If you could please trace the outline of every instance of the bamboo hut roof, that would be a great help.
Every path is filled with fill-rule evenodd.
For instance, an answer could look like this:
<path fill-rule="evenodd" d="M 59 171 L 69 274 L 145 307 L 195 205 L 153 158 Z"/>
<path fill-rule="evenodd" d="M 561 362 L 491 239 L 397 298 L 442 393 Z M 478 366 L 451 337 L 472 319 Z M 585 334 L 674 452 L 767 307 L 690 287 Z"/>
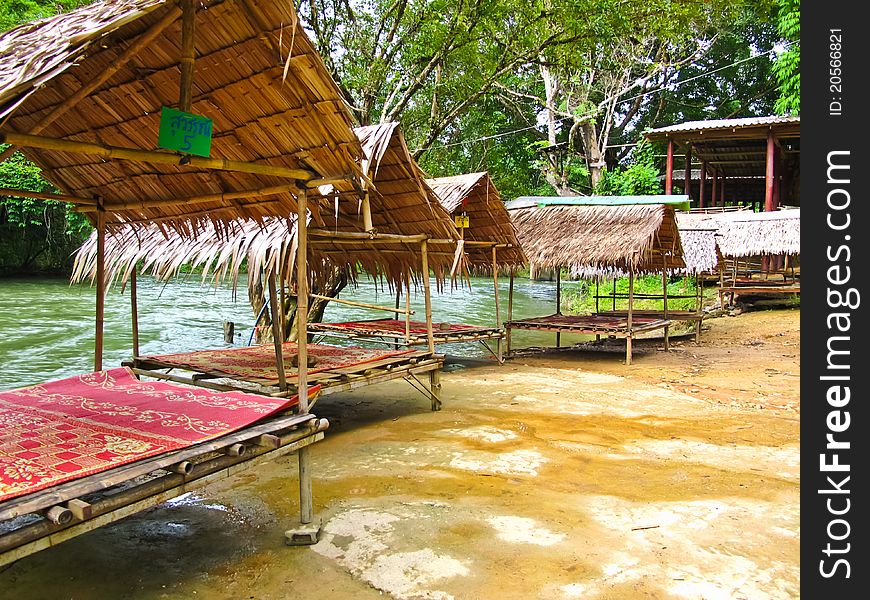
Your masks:
<path fill-rule="evenodd" d="M 555 268 L 566 266 L 576 273 L 602 277 L 605 273 L 627 272 L 631 268 L 637 273 L 659 272 L 665 267 L 672 269 L 685 268 L 683 253 L 673 207 L 668 205 L 625 205 L 621 206 L 557 206 L 524 208 L 510 211 L 510 215 L 517 228 L 519 240 L 530 262 L 540 268 Z"/>
<path fill-rule="evenodd" d="M 235 288 L 242 267 L 253 273 L 277 271 L 288 280 L 293 280 L 296 239 L 296 217 L 295 212 L 284 218 L 267 218 L 262 221 L 241 220 L 220 225 L 206 224 L 189 237 L 168 233 L 156 224 L 142 228 L 120 227 L 106 238 L 107 281 L 124 283 L 137 263 L 141 262 L 144 272 L 161 279 L 175 277 L 183 266 L 202 267 L 204 280 L 211 277 L 216 283 L 229 278 Z M 459 239 L 449 217 L 426 184 L 404 141 L 400 128 L 393 123 L 355 129 L 366 155 L 364 165 L 374 186 L 370 191 L 372 221 L 378 234 L 415 235 L 438 239 Z M 411 270 L 418 279 L 423 270 L 419 242 L 376 244 L 369 239 L 340 239 L 312 236 L 309 241 L 308 253 L 313 285 L 333 268 L 343 268 L 352 276 L 358 265 L 373 275 L 383 277 L 392 285 L 403 283 Z M 92 279 L 96 272 L 96 234 L 77 251 L 72 281 Z M 439 281 L 443 281 L 454 260 L 456 244 L 443 242 L 430 245 L 429 264 Z M 321 215 L 326 221 L 323 231 L 344 233 L 357 231 L 355 214 L 346 214 L 347 202 L 333 215 Z M 315 226 L 312 216 L 308 227 Z"/>
<path fill-rule="evenodd" d="M 716 272 L 722 259 L 722 255 L 718 246 L 715 228 L 686 228 L 680 227 L 679 231 L 683 252 L 683 256 L 686 267 L 678 271 L 693 274 Z"/>
<path fill-rule="evenodd" d="M 800 208 L 765 212 L 737 211 L 727 212 L 678 214 L 678 221 L 681 228 L 688 227 L 715 228 L 717 243 L 723 256 L 731 258 L 736 257 L 757 256 L 767 254 L 800 254 Z"/>
<path fill-rule="evenodd" d="M 487 172 L 480 172 L 453 176 L 429 179 L 425 180 L 435 192 L 442 206 L 453 215 L 468 215 L 470 225 L 462 233 L 465 240 L 485 242 L 496 242 L 507 245 L 496 252 L 498 267 L 522 266 L 526 261 L 513 224 L 498 191 Z M 490 248 L 467 246 L 465 248 L 471 263 L 478 268 L 489 267 L 492 263 L 492 252 Z"/>
<path fill-rule="evenodd" d="M 22 150 L 64 194 L 87 201 L 101 197 L 109 225 L 167 222 L 180 232 L 188 234 L 194 220 L 222 221 L 286 214 L 295 210 L 296 185 L 300 179 L 359 179 L 361 147 L 351 128 L 353 122 L 340 92 L 299 22 L 292 3 L 257 0 L 196 0 L 194 69 L 191 112 L 212 119 L 211 159 L 268 166 L 268 174 L 206 168 L 198 157 L 156 149 L 161 108 L 179 106 L 182 12 L 175 0 L 99 0 L 71 12 L 32 22 L 0 34 L 0 142 L 20 133 L 52 140 L 85 142 L 105 147 L 155 151 L 172 158 L 169 163 L 134 160 L 106 160 L 103 156 L 35 146 L 36 142 L 20 143 Z M 78 92 L 85 96 L 71 106 L 64 102 Z M 355 186 L 343 182 L 341 190 L 352 191 Z M 315 217 L 323 206 L 313 203 Z"/>

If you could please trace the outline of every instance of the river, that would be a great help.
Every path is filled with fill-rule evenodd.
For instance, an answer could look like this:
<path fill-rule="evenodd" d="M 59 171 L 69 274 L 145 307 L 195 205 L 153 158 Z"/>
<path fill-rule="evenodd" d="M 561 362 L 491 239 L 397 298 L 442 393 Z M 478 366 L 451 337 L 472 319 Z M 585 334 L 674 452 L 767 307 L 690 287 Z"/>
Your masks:
<path fill-rule="evenodd" d="M 93 370 L 95 289 L 88 285 L 71 285 L 63 278 L 13 278 L 0 281 L 0 391 L 74 375 Z M 246 280 L 240 279 L 237 300 L 229 287 L 201 283 L 197 275 L 161 283 L 147 277 L 140 277 L 138 289 L 140 352 L 146 355 L 225 347 L 222 322 L 235 322 L 236 340 L 234 346 L 248 345 L 255 318 L 247 301 Z M 437 293 L 433 280 L 433 321 L 494 326 L 495 308 L 492 279 L 472 277 L 470 286 Z M 129 291 L 114 287 L 109 289 L 106 300 L 103 366 L 109 368 L 130 357 L 132 344 Z M 514 318 L 551 314 L 554 310 L 555 287 L 553 283 L 518 278 L 515 282 L 513 309 Z M 341 292 L 341 298 L 390 306 L 396 301 L 389 291 L 363 279 L 356 287 L 350 286 Z M 325 321 L 378 318 L 389 314 L 332 303 L 325 312 Z M 554 334 L 535 332 L 516 332 L 513 336 L 513 348 L 554 344 Z M 490 353 L 482 346 L 476 343 L 439 346 L 438 351 L 457 356 L 484 358 Z M 412 309 L 417 310 L 414 319 L 423 320 L 424 310 L 422 291 L 415 293 L 412 288 Z M 508 280 L 500 277 L 501 317 L 505 320 L 507 314 Z M 563 335 L 563 344 L 580 339 Z M 333 337 L 322 343 L 337 343 Z"/>

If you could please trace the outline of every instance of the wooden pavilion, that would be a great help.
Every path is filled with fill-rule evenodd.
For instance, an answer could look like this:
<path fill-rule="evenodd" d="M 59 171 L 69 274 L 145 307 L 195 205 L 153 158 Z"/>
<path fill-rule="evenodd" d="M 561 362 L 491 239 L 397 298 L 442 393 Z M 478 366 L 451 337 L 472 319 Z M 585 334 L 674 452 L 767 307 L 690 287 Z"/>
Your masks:
<path fill-rule="evenodd" d="M 426 344 L 426 349 L 396 351 L 308 344 L 309 355 L 319 362 L 308 369 L 308 382 L 319 384 L 322 396 L 403 377 L 431 399 L 433 411 L 440 408 L 439 372 L 445 357 L 435 354 L 435 334 L 431 320 L 430 268 L 442 284 L 453 262 L 455 241 L 444 237 L 452 233 L 458 239 L 440 205 L 420 185 L 423 180 L 410 169 L 410 157 L 397 123 L 355 129 L 365 151 L 366 192 L 370 219 L 368 232 L 354 231 L 357 207 L 343 202 L 326 229 L 309 229 L 309 261 L 314 265 L 309 274 L 313 302 L 334 302 L 402 315 L 401 332 L 413 338 L 408 345 Z M 269 303 L 277 293 L 283 307 L 285 294 L 298 299 L 294 262 L 297 243 L 296 215 L 283 218 L 267 218 L 260 222 L 249 220 L 222 224 L 223 234 L 214 226 L 206 226 L 195 238 L 178 235 L 166 236 L 159 226 L 118 231 L 106 244 L 107 279 L 134 285 L 137 262 L 158 279 L 174 278 L 184 264 L 203 268 L 203 278 L 231 278 L 234 288 L 243 264 L 250 276 L 249 286 L 264 279 L 270 281 Z M 135 336 L 131 367 L 141 374 L 177 382 L 228 389 L 253 390 L 276 397 L 296 394 L 298 369 L 285 368 L 283 385 L 273 363 L 260 362 L 253 368 L 253 359 L 265 354 L 262 348 L 241 348 L 155 356 L 141 356 Z M 340 270 L 349 281 L 355 280 L 359 267 L 398 290 L 416 280 L 423 288 L 427 317 L 423 323 L 412 321 L 410 308 L 377 306 L 318 294 L 333 271 Z M 94 236 L 80 248 L 74 267 L 73 282 L 94 277 L 97 252 Z M 279 310 L 277 330 L 285 357 L 296 355 L 299 339 L 286 341 L 287 328 L 281 323 L 283 312 Z M 347 329 L 336 324 L 309 323 L 311 334 Z M 193 375 L 163 374 L 160 369 L 183 370 Z M 428 390 L 415 376 L 423 374 L 430 376 Z M 435 239 L 435 252 L 428 251 L 428 240 Z M 372 341 L 361 335 L 350 338 Z M 280 283 L 280 288 L 271 289 L 273 282 Z M 326 187 L 317 193 L 331 193 Z"/>
<path fill-rule="evenodd" d="M 752 206 L 761 211 L 774 211 L 781 205 L 800 205 L 800 116 L 765 116 L 743 118 L 694 121 L 649 130 L 644 134 L 649 141 L 667 143 L 666 171 L 664 181 L 666 195 L 674 193 L 675 157 L 680 152 L 684 157 L 682 175 L 682 192 L 696 200 L 699 208 L 732 205 Z"/>
<path fill-rule="evenodd" d="M 512 277 L 507 321 L 508 349 L 510 353 L 510 333 L 512 329 L 556 332 L 556 345 L 559 346 L 561 333 L 573 333 L 626 338 L 626 365 L 632 364 L 632 339 L 640 334 L 663 329 L 668 348 L 668 329 L 671 323 L 668 307 L 667 276 L 670 270 L 684 268 L 685 264 L 673 207 L 665 204 L 647 204 L 587 205 L 573 205 L 533 206 L 511 210 L 511 218 L 517 228 L 519 240 L 531 264 L 541 268 L 550 268 L 556 271 L 556 314 L 526 319 L 512 319 Z M 599 311 L 591 315 L 561 315 L 561 268 L 566 266 L 571 270 L 596 278 L 629 274 L 628 305 L 624 315 L 614 310 L 610 315 Z M 661 273 L 663 284 L 663 314 L 644 315 L 635 310 L 634 276 L 642 273 Z M 596 305 L 600 297 L 596 291 Z"/>
<path fill-rule="evenodd" d="M 300 527 L 288 532 L 289 543 L 314 543 L 319 529 L 313 518 L 309 445 L 321 439 L 327 423 L 309 414 L 310 387 L 307 380 L 308 215 L 318 225 L 333 211 L 335 198 L 361 207 L 359 231 L 364 234 L 368 209 L 361 166 L 362 149 L 350 126 L 352 120 L 340 94 L 300 23 L 291 3 L 264 3 L 251 0 L 100 0 L 77 10 L 17 27 L 0 36 L 0 143 L 8 144 L 0 160 L 20 149 L 61 192 L 55 194 L 1 189 L 0 194 L 67 201 L 86 211 L 96 228 L 96 296 L 95 373 L 87 377 L 131 377 L 126 385 L 151 397 L 156 389 L 172 394 L 193 394 L 193 388 L 160 382 L 144 384 L 124 370 L 102 371 L 103 309 L 106 276 L 104 250 L 107 229 L 156 226 L 188 237 L 208 223 L 222 233 L 230 220 L 300 214 L 295 263 L 299 299 L 297 311 L 299 369 L 296 399 L 271 406 L 277 415 L 223 436 L 125 466 L 116 466 L 38 491 L 22 491 L 0 503 L 0 564 L 7 563 L 267 459 L 293 450 L 299 455 Z M 242 393 L 240 399 L 252 406 L 263 402 L 263 396 Z M 279 344 L 272 359 L 278 372 L 284 371 Z M 35 392 L 18 390 L 6 393 L 5 402 Z M 16 448 L 17 438 L 3 439 L 3 452 Z M 312 192 L 328 185 L 333 197 Z M 12 461 L 30 461 L 17 454 L 3 454 Z M 85 385 L 65 380 L 56 385 Z"/>

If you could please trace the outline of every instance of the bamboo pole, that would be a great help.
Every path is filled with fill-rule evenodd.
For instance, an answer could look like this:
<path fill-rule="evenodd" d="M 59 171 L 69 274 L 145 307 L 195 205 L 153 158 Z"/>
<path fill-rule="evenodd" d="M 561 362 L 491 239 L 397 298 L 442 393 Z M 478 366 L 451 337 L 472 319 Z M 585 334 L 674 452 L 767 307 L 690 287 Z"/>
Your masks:
<path fill-rule="evenodd" d="M 396 315 L 401 314 L 399 309 L 401 297 L 401 283 L 397 283 L 396 287 L 395 310 Z M 397 338 L 393 346 L 394 350 L 399 350 L 399 343 Z M 406 343 L 409 341 L 408 336 L 406 331 Z M 406 323 L 409 317 L 406 313 L 405 317 Z"/>
<path fill-rule="evenodd" d="M 163 17 L 144 32 L 104 69 L 93 78 L 69 96 L 38 123 L 29 130 L 30 134 L 37 135 L 76 105 L 83 99 L 106 82 L 120 70 L 135 56 L 144 48 L 150 44 L 171 24 L 181 15 L 181 9 L 173 6 Z M 0 153 L 0 162 L 5 160 L 18 149 L 14 144 Z"/>
<path fill-rule="evenodd" d="M 595 283 L 595 313 L 598 314 L 600 313 L 599 293 L 600 285 L 600 279 L 596 276 Z M 596 343 L 601 340 L 600 334 L 596 334 Z"/>
<path fill-rule="evenodd" d="M 100 156 L 104 158 L 118 159 L 149 163 L 164 164 L 189 167 L 231 171 L 274 176 L 304 181 L 312 179 L 316 173 L 307 170 L 253 163 L 172 153 L 109 146 L 93 143 L 6 132 L 0 132 L 0 143 L 4 143 L 47 150 Z"/>
<path fill-rule="evenodd" d="M 493 278 L 494 290 L 495 308 L 496 328 L 501 330 L 502 324 L 500 313 L 500 298 L 498 280 L 497 247 L 492 247 Z M 503 349 L 502 344 L 503 340 L 500 336 L 497 341 L 497 359 L 500 364 L 504 362 L 503 357 Z"/>
<path fill-rule="evenodd" d="M 105 297 L 105 238 L 106 228 L 105 213 L 102 209 L 102 200 L 98 198 L 97 202 L 100 209 L 97 214 L 97 254 L 96 277 L 96 307 L 95 330 L 95 346 L 94 371 L 101 371 L 102 367 Z"/>
<path fill-rule="evenodd" d="M 386 242 L 419 242 L 429 239 L 426 234 L 405 235 L 401 234 L 375 234 L 356 232 L 335 232 L 327 230 L 317 229 L 309 229 L 309 236 L 313 238 L 325 238 L 333 240 L 363 240 L 369 243 Z M 311 240 L 315 243 L 321 240 Z"/>
<path fill-rule="evenodd" d="M 673 191 L 673 178 L 674 156 L 674 139 L 669 137 L 667 145 L 666 170 L 665 185 L 665 195 L 672 195 Z"/>
<path fill-rule="evenodd" d="M 514 287 L 515 269 L 511 266 L 509 277 L 509 290 L 507 316 L 508 324 L 512 321 Z M 506 350 L 508 357 L 511 353 L 511 328 L 506 326 Z"/>
<path fill-rule="evenodd" d="M 307 191 L 303 188 L 298 195 L 297 220 L 297 311 L 296 315 L 297 327 L 297 343 L 299 364 L 298 369 L 298 382 L 297 386 L 299 413 L 304 414 L 309 413 L 308 390 L 307 342 L 308 298 L 308 272 L 307 251 L 308 239 L 307 216 Z M 303 448 L 298 452 L 299 483 L 300 489 L 300 520 L 302 524 L 312 523 L 313 517 L 313 499 L 310 450 Z"/>
<path fill-rule="evenodd" d="M 421 244 L 422 270 L 422 275 L 424 290 L 425 311 L 427 330 L 427 334 L 428 348 L 429 352 L 434 353 L 435 349 L 434 342 L 434 336 L 432 320 L 431 294 L 430 289 L 428 256 L 427 241 L 423 240 Z"/>
<path fill-rule="evenodd" d="M 668 281 L 666 261 L 666 257 L 663 253 L 662 257 L 663 263 L 662 277 L 663 295 L 663 312 L 665 321 L 669 318 L 668 303 L 668 294 L 667 287 Z M 666 351 L 669 351 L 669 327 L 667 324 L 664 328 L 664 346 Z"/>
<path fill-rule="evenodd" d="M 137 292 L 137 272 L 135 267 L 131 270 L 130 285 L 131 308 L 132 330 L 132 334 L 133 358 L 140 356 L 139 345 L 139 332 Z"/>
<path fill-rule="evenodd" d="M 280 329 L 280 320 L 275 279 L 276 279 L 274 271 L 267 274 L 269 295 L 269 301 L 271 316 L 274 348 L 279 389 L 284 391 L 288 390 L 282 348 L 282 335 Z"/>
<path fill-rule="evenodd" d="M 369 232 L 373 231 L 374 229 L 372 218 L 371 205 L 368 189 L 363 196 L 361 202 L 361 209 L 363 220 L 363 225 L 364 231 Z"/>
<path fill-rule="evenodd" d="M 240 199 L 267 197 L 296 191 L 298 187 L 294 184 L 273 186 L 251 190 L 244 190 L 236 192 L 228 192 L 180 198 L 159 199 L 110 203 L 105 203 L 105 208 L 110 211 L 136 209 L 143 209 L 157 207 L 176 207 L 213 202 L 225 202 Z M 96 206 L 87 205 L 76 208 L 77 212 L 96 212 Z M 69 201 L 68 197 L 53 198 L 54 199 Z"/>
<path fill-rule="evenodd" d="M 701 315 L 703 303 L 703 279 L 698 272 L 695 277 L 696 293 L 695 311 L 697 316 L 695 327 L 695 340 L 696 344 L 700 342 L 701 320 L 702 320 Z"/>
<path fill-rule="evenodd" d="M 617 278 L 615 277 L 613 278 L 612 295 L 612 310 L 616 311 L 616 294 Z"/>
<path fill-rule="evenodd" d="M 556 314 L 561 316 L 561 266 L 556 266 Z M 561 344 L 561 332 L 556 332 L 556 347 L 559 348 Z"/>
<path fill-rule="evenodd" d="M 413 312 L 410 307 L 410 271 L 405 282 L 405 338 L 406 344 L 409 344 L 411 340 L 410 329 L 410 316 Z"/>
<path fill-rule="evenodd" d="M 22 190 L 7 188 L 0 188 L 0 196 L 8 196 L 61 201 L 86 207 L 92 212 L 97 212 L 97 202 L 92 198 L 85 198 L 64 194 L 60 194 L 45 192 L 37 192 L 26 190 Z"/>
<path fill-rule="evenodd" d="M 191 112 L 192 102 L 192 93 L 195 57 L 195 16 L 196 6 L 194 0 L 178 0 L 182 10 L 182 32 L 180 66 L 181 73 L 179 95 L 179 109 L 184 112 Z"/>
<path fill-rule="evenodd" d="M 315 294 L 309 294 L 309 297 L 329 301 L 352 306 L 402 314 L 406 313 L 405 309 L 402 309 L 390 307 L 386 307 L 378 305 L 347 300 L 326 296 Z M 413 310 L 410 314 L 414 314 Z"/>
<path fill-rule="evenodd" d="M 632 357 L 632 334 L 633 314 L 634 288 L 634 273 L 633 256 L 632 260 L 629 264 L 629 295 L 628 304 L 627 325 L 626 348 L 626 365 L 631 365 Z"/>

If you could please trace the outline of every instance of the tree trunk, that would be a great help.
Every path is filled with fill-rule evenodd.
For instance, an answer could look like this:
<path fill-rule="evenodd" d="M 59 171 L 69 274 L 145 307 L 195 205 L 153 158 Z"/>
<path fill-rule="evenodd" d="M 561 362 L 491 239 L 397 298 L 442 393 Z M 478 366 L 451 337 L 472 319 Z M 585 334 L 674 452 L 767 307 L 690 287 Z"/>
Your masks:
<path fill-rule="evenodd" d="M 582 143 L 587 162 L 592 188 L 594 189 L 601 180 L 603 176 L 603 171 L 606 166 L 606 162 L 598 145 L 596 127 L 594 122 L 588 121 L 579 125 Z"/>

